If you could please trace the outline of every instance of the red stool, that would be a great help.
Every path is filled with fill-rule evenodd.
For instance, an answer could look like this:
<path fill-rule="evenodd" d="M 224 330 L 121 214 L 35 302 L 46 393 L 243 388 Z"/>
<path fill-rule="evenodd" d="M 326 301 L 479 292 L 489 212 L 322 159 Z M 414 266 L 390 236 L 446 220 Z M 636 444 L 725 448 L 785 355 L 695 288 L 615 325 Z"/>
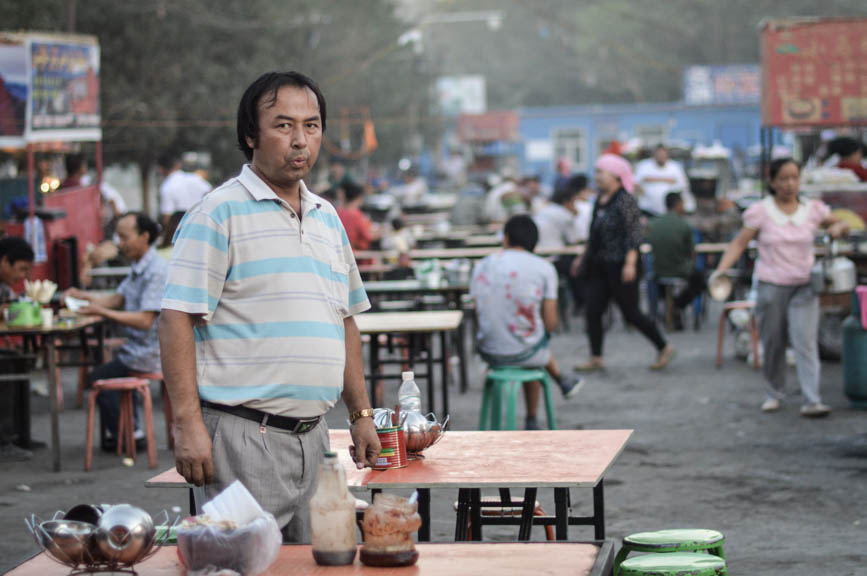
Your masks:
<path fill-rule="evenodd" d="M 165 419 L 167 438 L 167 445 L 169 450 L 173 450 L 174 443 L 173 424 L 173 411 L 170 399 L 163 376 L 162 372 L 132 372 L 131 377 L 139 378 L 149 380 L 159 381 L 161 386 L 161 397 Z"/>
<path fill-rule="evenodd" d="M 157 459 L 151 399 L 148 381 L 140 378 L 116 378 L 96 381 L 88 397 L 88 405 L 85 454 L 85 470 L 90 471 L 92 460 L 94 417 L 97 396 L 103 391 L 117 391 L 121 392 L 120 410 L 117 434 L 117 454 L 121 455 L 125 445 L 127 457 L 135 458 L 136 452 L 134 434 L 134 409 L 133 394 L 136 390 L 142 395 L 143 401 L 147 447 L 150 468 L 157 468 Z"/>
<path fill-rule="evenodd" d="M 726 320 L 729 313 L 733 310 L 741 309 L 750 311 L 750 320 L 751 342 L 753 357 L 753 368 L 757 370 L 759 368 L 758 347 L 759 338 L 756 317 L 754 312 L 755 302 L 751 301 L 734 301 L 725 303 L 720 318 L 718 328 L 718 336 L 716 366 L 718 368 L 722 366 L 723 346 L 725 332 Z"/>

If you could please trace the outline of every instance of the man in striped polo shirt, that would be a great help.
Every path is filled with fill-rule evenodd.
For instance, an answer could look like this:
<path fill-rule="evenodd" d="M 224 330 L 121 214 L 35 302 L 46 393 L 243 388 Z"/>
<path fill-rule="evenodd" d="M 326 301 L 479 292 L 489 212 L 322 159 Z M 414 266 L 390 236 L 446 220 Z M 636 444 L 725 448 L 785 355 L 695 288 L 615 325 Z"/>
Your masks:
<path fill-rule="evenodd" d="M 380 450 L 364 381 L 360 334 L 352 316 L 370 307 L 348 240 L 334 207 L 308 190 L 303 181 L 317 159 L 326 120 L 325 100 L 315 83 L 301 73 L 266 73 L 248 87 L 239 105 L 237 127 L 239 145 L 249 161 L 239 175 L 213 191 L 187 212 L 177 232 L 160 316 L 160 338 L 164 376 L 175 411 L 175 454 L 177 471 L 197 487 L 196 499 L 210 499 L 237 478 L 242 481 L 262 506 L 276 517 L 288 542 L 305 542 L 310 540 L 309 501 L 316 488 L 319 462 L 328 445 L 328 433 L 323 416 L 342 396 L 350 415 L 355 460 L 359 468 L 375 463 Z"/>

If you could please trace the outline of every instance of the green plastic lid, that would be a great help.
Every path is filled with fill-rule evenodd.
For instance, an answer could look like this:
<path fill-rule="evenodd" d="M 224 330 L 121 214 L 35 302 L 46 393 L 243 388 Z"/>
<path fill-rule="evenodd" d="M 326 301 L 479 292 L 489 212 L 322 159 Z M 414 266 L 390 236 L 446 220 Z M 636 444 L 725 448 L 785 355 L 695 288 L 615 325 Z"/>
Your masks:
<path fill-rule="evenodd" d="M 714 544 L 724 539 L 723 533 L 714 530 L 702 529 L 670 529 L 657 531 L 632 534 L 624 538 L 624 542 L 641 545 L 674 547 L 680 545 L 687 545 L 691 544 L 700 545 Z"/>
<path fill-rule="evenodd" d="M 680 574 L 684 569 L 696 570 L 696 572 L 688 572 L 692 576 L 714 575 L 719 570 L 725 568 L 725 561 L 718 557 L 709 554 L 685 552 L 686 553 L 656 553 L 633 557 L 626 560 L 620 565 L 622 569 L 629 570 L 654 571 L 653 574 L 665 575 L 669 573 L 673 575 Z"/>

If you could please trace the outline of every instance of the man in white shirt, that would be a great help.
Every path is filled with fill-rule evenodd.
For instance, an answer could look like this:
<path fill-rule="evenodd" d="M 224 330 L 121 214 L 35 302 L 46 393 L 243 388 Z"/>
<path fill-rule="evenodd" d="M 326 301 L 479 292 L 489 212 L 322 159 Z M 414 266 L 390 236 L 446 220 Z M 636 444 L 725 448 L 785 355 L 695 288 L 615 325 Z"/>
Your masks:
<path fill-rule="evenodd" d="M 684 202 L 685 210 L 690 211 L 694 210 L 695 204 L 689 188 L 689 182 L 682 166 L 677 162 L 670 160 L 668 151 L 663 144 L 659 144 L 655 149 L 653 158 L 645 159 L 638 163 L 635 173 L 636 192 L 640 209 L 655 216 L 660 216 L 666 214 L 665 199 L 669 192 L 680 192 Z"/>
<path fill-rule="evenodd" d="M 165 153 L 158 160 L 158 165 L 160 172 L 164 179 L 160 187 L 160 216 L 163 229 L 167 227 L 170 217 L 177 212 L 185 212 L 201 200 L 204 195 L 211 191 L 212 187 L 206 180 L 197 174 L 181 170 L 181 162 L 179 157 L 171 153 Z"/>

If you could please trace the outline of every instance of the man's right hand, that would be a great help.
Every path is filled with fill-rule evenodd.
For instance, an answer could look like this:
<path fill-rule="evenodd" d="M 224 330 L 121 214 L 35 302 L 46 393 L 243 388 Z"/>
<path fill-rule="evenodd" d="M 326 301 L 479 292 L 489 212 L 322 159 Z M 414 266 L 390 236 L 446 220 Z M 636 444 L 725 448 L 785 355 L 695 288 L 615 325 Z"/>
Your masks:
<path fill-rule="evenodd" d="M 214 472 L 212 456 L 212 441 L 203 421 L 199 418 L 193 421 L 181 423 L 176 421 L 174 429 L 175 441 L 174 449 L 177 472 L 182 475 L 187 482 L 197 486 L 214 483 Z"/>

